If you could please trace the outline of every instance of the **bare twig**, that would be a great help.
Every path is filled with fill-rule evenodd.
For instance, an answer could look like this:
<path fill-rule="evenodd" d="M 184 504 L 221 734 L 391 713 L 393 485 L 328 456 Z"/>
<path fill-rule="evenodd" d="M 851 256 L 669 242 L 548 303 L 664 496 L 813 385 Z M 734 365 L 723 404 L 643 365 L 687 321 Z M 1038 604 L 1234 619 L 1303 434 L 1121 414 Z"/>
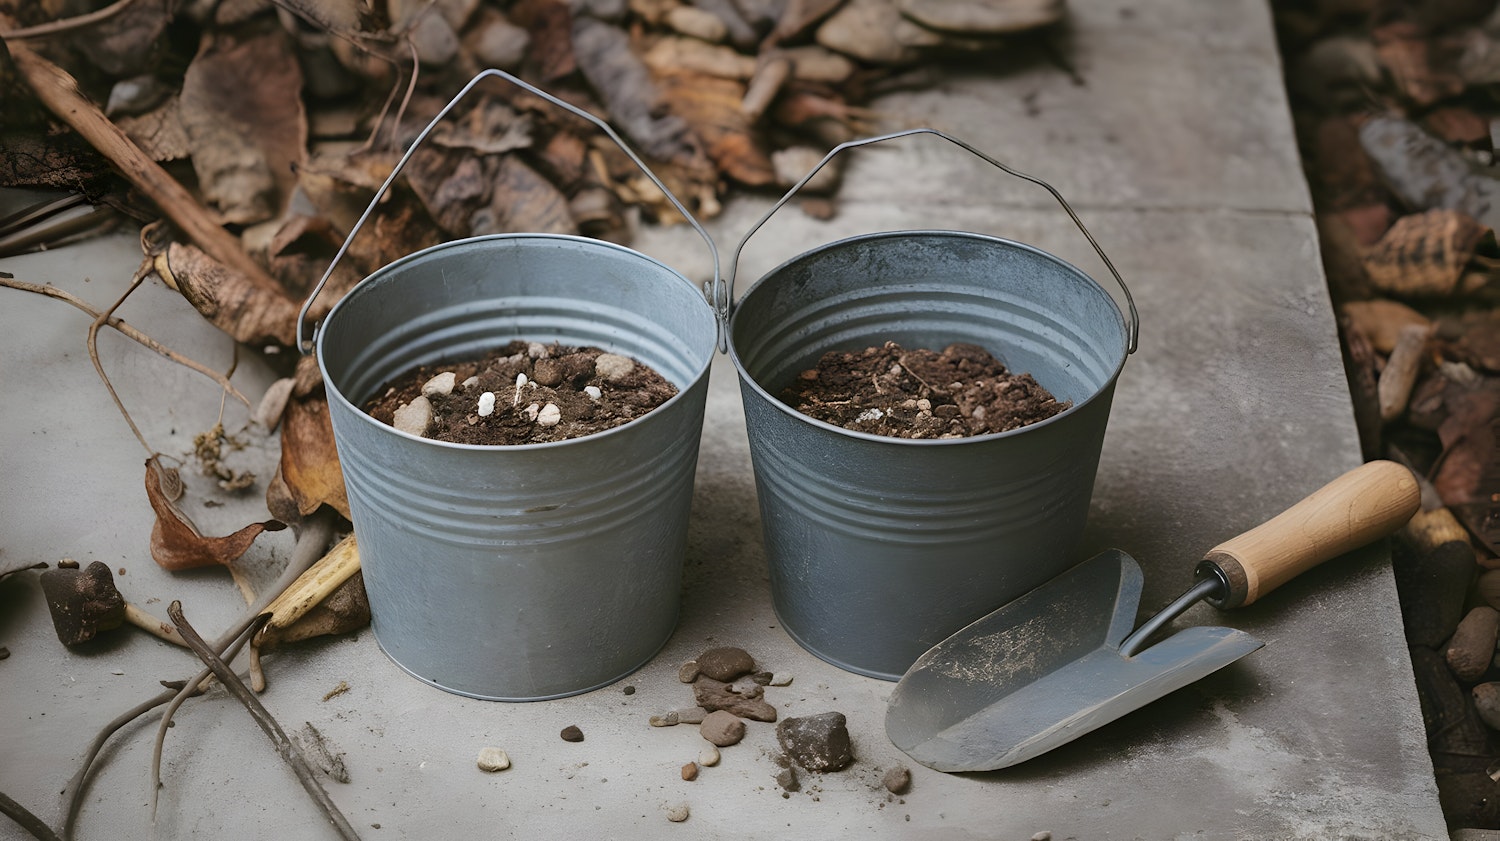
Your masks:
<path fill-rule="evenodd" d="M 144 280 L 145 274 L 138 271 L 130 286 L 119 300 L 92 322 L 88 331 L 87 345 L 89 356 L 98 374 L 111 397 L 137 439 L 146 450 L 149 456 L 153 456 L 157 453 L 146 440 L 121 400 L 104 370 L 97 349 L 97 337 L 99 328 L 111 317 L 114 311 Z"/>
<path fill-rule="evenodd" d="M 242 645 L 251 638 L 249 632 L 270 601 L 286 589 L 319 558 L 333 533 L 333 515 L 326 510 L 309 518 L 299 535 L 290 559 L 277 580 L 239 622 L 216 641 L 215 650 L 231 661 Z M 75 826 L 94 761 L 105 744 L 114 733 L 147 712 L 172 701 L 180 695 L 185 698 L 201 691 L 201 687 L 211 676 L 211 672 L 204 669 L 191 679 L 136 706 L 117 717 L 101 729 L 87 750 L 78 770 L 64 791 L 68 799 L 62 835 L 63 841 L 72 841 Z M 170 716 L 165 714 L 160 728 L 164 731 L 170 724 Z M 159 786 L 157 776 L 153 774 L 151 791 L 155 792 Z"/>
<path fill-rule="evenodd" d="M 49 36 L 96 24 L 112 17 L 132 5 L 137 0 L 119 0 L 108 6 L 85 14 L 24 28 L 0 32 L 0 39 L 9 40 L 19 40 Z"/>
<path fill-rule="evenodd" d="M 168 608 L 168 614 L 184 638 L 225 687 L 242 703 L 276 748 L 277 752 L 291 767 L 298 779 L 342 837 L 351 841 L 357 841 L 359 835 L 333 802 L 317 778 L 317 774 L 270 713 L 224 661 L 217 656 L 186 619 L 180 601 L 173 601 Z"/>
<path fill-rule="evenodd" d="M 104 323 L 126 337 L 164 357 L 211 379 L 227 393 L 247 406 L 251 406 L 250 401 L 223 375 L 201 364 L 166 347 L 118 317 L 112 316 Z M 97 320 L 102 314 L 80 298 L 66 291 L 50 285 L 35 284 L 0 276 L 0 286 L 42 295 L 66 302 Z"/>
<path fill-rule="evenodd" d="M 0 791 L 0 813 L 10 818 L 39 841 L 58 841 L 58 835 L 34 814 L 4 793 Z"/>

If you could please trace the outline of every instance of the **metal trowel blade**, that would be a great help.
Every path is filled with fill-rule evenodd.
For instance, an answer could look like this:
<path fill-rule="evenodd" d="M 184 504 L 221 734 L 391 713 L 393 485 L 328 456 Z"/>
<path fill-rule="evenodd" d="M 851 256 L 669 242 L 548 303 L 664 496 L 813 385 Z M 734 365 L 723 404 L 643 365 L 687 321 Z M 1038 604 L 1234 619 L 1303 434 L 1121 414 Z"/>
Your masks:
<path fill-rule="evenodd" d="M 1201 626 L 1187 628 L 1126 659 L 1118 648 L 1134 626 L 1143 580 L 1139 565 L 1126 553 L 1111 549 L 1085 561 L 1043 585 L 953 634 L 920 657 L 899 681 L 888 704 L 886 732 L 895 745 L 923 765 L 946 772 L 995 770 L 1020 763 L 1068 742 L 1199 679 L 1260 648 L 1264 644 L 1248 634 L 1228 628 Z"/>

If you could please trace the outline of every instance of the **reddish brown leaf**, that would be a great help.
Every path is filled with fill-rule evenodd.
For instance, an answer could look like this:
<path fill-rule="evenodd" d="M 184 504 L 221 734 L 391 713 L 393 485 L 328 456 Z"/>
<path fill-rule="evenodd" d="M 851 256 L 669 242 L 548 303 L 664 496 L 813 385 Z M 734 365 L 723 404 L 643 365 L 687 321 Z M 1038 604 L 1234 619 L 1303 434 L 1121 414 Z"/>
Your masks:
<path fill-rule="evenodd" d="M 714 164 L 728 177 L 748 186 L 764 186 L 774 182 L 775 174 L 770 159 L 752 133 L 750 120 L 741 108 L 746 86 L 742 82 L 694 73 L 674 72 L 657 77 L 673 112 L 681 116 L 701 140 Z"/>
<path fill-rule="evenodd" d="M 1438 434 L 1444 449 L 1438 471 L 1432 481 L 1446 505 L 1455 506 L 1471 503 L 1489 502 L 1492 494 L 1500 493 L 1500 436 L 1500 383 L 1491 379 L 1486 387 L 1475 389 L 1450 388 L 1444 398 L 1448 415 L 1439 427 Z"/>
<path fill-rule="evenodd" d="M 177 469 L 163 466 L 154 455 L 146 463 L 145 486 L 149 501 L 156 515 L 150 542 L 151 557 L 163 568 L 174 571 L 218 564 L 228 565 L 241 556 L 262 532 L 282 530 L 285 524 L 275 520 L 253 523 L 229 535 L 221 537 L 205 537 L 193 522 L 174 502 L 183 490 Z"/>

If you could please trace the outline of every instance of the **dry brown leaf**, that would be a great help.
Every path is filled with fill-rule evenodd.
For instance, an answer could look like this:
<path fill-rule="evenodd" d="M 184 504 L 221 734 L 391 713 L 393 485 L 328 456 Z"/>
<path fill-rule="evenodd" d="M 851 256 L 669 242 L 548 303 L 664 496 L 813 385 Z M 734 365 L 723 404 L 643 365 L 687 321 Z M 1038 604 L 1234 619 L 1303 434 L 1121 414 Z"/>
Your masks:
<path fill-rule="evenodd" d="M 1500 383 L 1500 382 L 1492 379 L 1484 387 L 1473 389 L 1449 388 L 1444 397 L 1447 416 L 1437 430 L 1444 449 L 1433 483 L 1445 504 L 1451 506 L 1491 502 L 1491 494 L 1500 493 Z"/>
<path fill-rule="evenodd" d="M 183 79 L 180 116 L 192 149 L 192 162 L 205 196 L 218 208 L 226 221 L 248 225 L 278 217 L 285 209 L 296 181 L 296 169 L 304 163 L 307 123 L 301 99 L 302 75 L 288 35 L 271 18 L 266 25 L 247 26 L 206 39 Z"/>
<path fill-rule="evenodd" d="M 320 396 L 295 399 L 288 404 L 282 420 L 280 474 L 300 514 L 305 517 L 326 503 L 348 519 L 350 512 L 341 468 L 338 458 L 326 399 Z"/>
<path fill-rule="evenodd" d="M 182 482 L 177 470 L 161 464 L 158 457 L 152 456 L 146 463 L 145 485 L 148 499 L 156 515 L 151 535 L 150 550 L 153 558 L 161 568 L 175 571 L 219 564 L 227 566 L 242 555 L 262 532 L 281 530 L 285 525 L 276 519 L 250 524 L 229 535 L 221 537 L 205 537 L 191 520 L 174 502 L 182 493 Z"/>
<path fill-rule="evenodd" d="M 162 280 L 177 290 L 208 320 L 237 341 L 254 346 L 273 344 L 291 346 L 295 344 L 296 321 L 300 304 L 286 295 L 264 290 L 239 273 L 222 265 L 194 246 L 173 242 L 155 261 L 155 269 Z"/>
<path fill-rule="evenodd" d="M 532 115 L 518 112 L 508 105 L 495 99 L 485 99 L 460 117 L 450 119 L 438 125 L 429 137 L 432 145 L 461 150 L 470 154 L 500 154 L 514 150 L 528 148 L 532 145 L 532 135 L 535 127 Z"/>
<path fill-rule="evenodd" d="M 1405 216 L 1396 221 L 1378 243 L 1366 251 L 1364 262 L 1370 280 L 1381 291 L 1400 297 L 1431 297 L 1451 294 L 1457 287 L 1466 267 L 1482 242 L 1493 241 L 1493 231 L 1459 210 L 1434 209 L 1422 213 Z"/>
<path fill-rule="evenodd" d="M 1390 354 L 1396 344 L 1397 337 L 1402 329 L 1408 326 L 1426 327 L 1430 323 L 1426 317 L 1404 304 L 1386 299 L 1365 300 L 1345 303 L 1342 309 L 1351 327 L 1360 331 L 1369 341 L 1374 349 L 1383 354 Z"/>
<path fill-rule="evenodd" d="M 180 118 L 180 106 L 178 98 L 174 96 L 152 110 L 142 114 L 122 116 L 115 121 L 122 131 L 156 162 L 164 162 L 185 159 L 191 155 L 191 150 L 186 132 Z"/>
<path fill-rule="evenodd" d="M 684 118 L 702 142 L 714 164 L 728 177 L 748 186 L 764 186 L 775 181 L 774 167 L 753 133 L 749 118 L 741 108 L 746 86 L 741 82 L 693 73 L 675 72 L 661 75 L 659 79 L 664 94 L 674 113 Z"/>
<path fill-rule="evenodd" d="M 468 228 L 473 235 L 513 231 L 573 234 L 578 233 L 566 197 L 550 182 L 513 154 L 485 161 L 485 174 L 494 188 L 488 205 L 480 208 L 468 217 Z"/>
<path fill-rule="evenodd" d="M 530 47 L 527 52 L 527 60 L 536 66 L 537 82 L 544 85 L 573 74 L 578 66 L 573 52 L 572 35 L 572 16 L 567 3 L 562 0 L 520 0 L 505 11 L 512 22 L 527 29 L 530 36 Z"/>
<path fill-rule="evenodd" d="M 1440 319 L 1439 335 L 1454 337 L 1452 347 L 1455 354 L 1473 366 L 1494 372 L 1500 372 L 1500 310 L 1491 309 L 1483 311 L 1469 311 L 1450 318 Z"/>
<path fill-rule="evenodd" d="M 1388 70 L 1400 90 L 1416 104 L 1425 107 L 1463 92 L 1465 86 L 1462 78 L 1446 66 L 1442 56 L 1434 54 L 1431 42 L 1413 25 L 1402 21 L 1377 28 L 1372 32 L 1378 57 Z"/>

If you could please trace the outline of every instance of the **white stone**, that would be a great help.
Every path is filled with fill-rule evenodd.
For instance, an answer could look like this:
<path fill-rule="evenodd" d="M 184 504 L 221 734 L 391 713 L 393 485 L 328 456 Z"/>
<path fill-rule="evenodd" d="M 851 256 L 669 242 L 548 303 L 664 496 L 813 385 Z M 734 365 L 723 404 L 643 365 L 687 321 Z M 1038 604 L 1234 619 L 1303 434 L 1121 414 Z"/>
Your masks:
<path fill-rule="evenodd" d="M 508 769 L 511 763 L 507 753 L 499 747 L 483 747 L 478 754 L 477 765 L 479 769 L 488 772 L 495 772 Z"/>
<path fill-rule="evenodd" d="M 550 402 L 541 408 L 536 419 L 537 424 L 544 427 L 549 427 L 557 425 L 561 420 L 561 413 L 559 407 L 555 404 Z"/>
<path fill-rule="evenodd" d="M 601 377 L 612 382 L 617 382 L 625 378 L 634 370 L 635 364 L 630 358 L 610 353 L 602 353 L 595 359 L 595 371 Z"/>
<path fill-rule="evenodd" d="M 466 390 L 477 386 L 479 382 L 478 376 L 471 376 L 464 381 L 461 385 L 462 388 Z"/>
<path fill-rule="evenodd" d="M 533 359 L 547 358 L 548 352 L 546 346 L 538 342 L 529 342 L 527 348 L 527 355 Z"/>
<path fill-rule="evenodd" d="M 496 400 L 495 396 L 493 392 L 486 391 L 479 396 L 477 406 L 477 414 L 481 417 L 486 417 L 490 415 L 494 412 Z"/>
<path fill-rule="evenodd" d="M 880 420 L 885 415 L 879 408 L 871 408 L 860 413 L 856 418 L 856 422 L 871 422 Z"/>
<path fill-rule="evenodd" d="M 435 395 L 448 395 L 452 393 L 455 387 L 456 379 L 456 374 L 452 372 L 444 372 L 438 374 L 427 381 L 421 388 L 422 395 L 430 398 Z"/>
<path fill-rule="evenodd" d="M 699 764 L 705 767 L 712 767 L 717 765 L 722 757 L 719 749 L 710 743 L 701 750 L 697 760 Z"/>
<path fill-rule="evenodd" d="M 431 402 L 424 396 L 418 396 L 408 404 L 404 404 L 394 411 L 393 425 L 397 430 L 418 436 L 425 436 L 434 419 L 434 412 Z"/>
<path fill-rule="evenodd" d="M 591 385 L 585 387 L 584 391 L 586 395 L 595 400 L 601 399 L 602 395 L 602 390 L 596 386 Z"/>
<path fill-rule="evenodd" d="M 793 675 L 789 673 L 775 673 L 772 677 L 769 685 L 778 687 L 791 685 L 794 679 Z"/>
<path fill-rule="evenodd" d="M 529 420 L 536 421 L 539 415 L 540 408 L 539 404 L 533 403 L 522 410 Z"/>
<path fill-rule="evenodd" d="M 690 810 L 688 804 L 684 802 L 670 805 L 665 808 L 666 816 L 669 821 L 674 822 L 681 822 L 687 820 L 690 814 Z"/>

